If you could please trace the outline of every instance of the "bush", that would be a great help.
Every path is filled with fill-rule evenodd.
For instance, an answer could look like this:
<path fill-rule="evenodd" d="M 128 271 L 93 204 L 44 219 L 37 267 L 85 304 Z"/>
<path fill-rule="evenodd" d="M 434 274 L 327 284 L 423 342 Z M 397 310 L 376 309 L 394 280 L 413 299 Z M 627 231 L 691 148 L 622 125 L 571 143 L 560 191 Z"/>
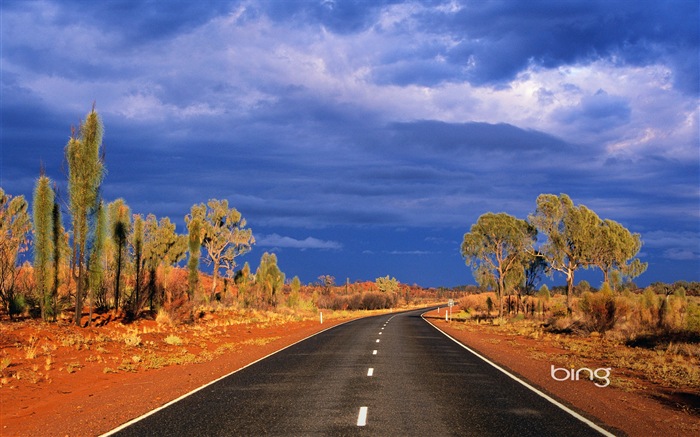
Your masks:
<path fill-rule="evenodd" d="M 583 293 L 579 301 L 579 306 L 585 317 L 588 328 L 592 331 L 596 331 L 602 333 L 613 328 L 617 318 L 616 309 L 617 311 L 616 300 L 609 288 L 606 283 L 598 293 L 592 293 L 588 291 Z"/>

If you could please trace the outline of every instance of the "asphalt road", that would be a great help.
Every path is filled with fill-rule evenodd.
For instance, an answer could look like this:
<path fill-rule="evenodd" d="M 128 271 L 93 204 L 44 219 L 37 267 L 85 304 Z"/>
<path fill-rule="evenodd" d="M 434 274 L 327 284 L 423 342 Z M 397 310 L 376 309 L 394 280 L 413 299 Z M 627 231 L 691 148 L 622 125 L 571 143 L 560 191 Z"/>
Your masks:
<path fill-rule="evenodd" d="M 424 310 L 361 319 L 338 326 L 288 348 L 207 387 L 117 432 L 118 436 L 247 436 L 273 435 L 294 436 L 314 435 L 333 436 L 358 435 L 385 436 L 592 436 L 601 434 L 589 425 L 574 417 L 474 355 L 435 329 L 420 317 Z"/>

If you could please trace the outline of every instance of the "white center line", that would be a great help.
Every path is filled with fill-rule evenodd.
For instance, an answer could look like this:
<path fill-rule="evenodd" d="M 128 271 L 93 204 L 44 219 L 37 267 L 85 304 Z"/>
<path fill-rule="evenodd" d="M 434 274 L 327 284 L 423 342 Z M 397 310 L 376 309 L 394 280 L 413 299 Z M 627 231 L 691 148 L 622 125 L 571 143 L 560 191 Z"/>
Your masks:
<path fill-rule="evenodd" d="M 377 338 L 376 343 L 379 343 L 381 341 L 378 339 Z"/>
<path fill-rule="evenodd" d="M 357 426 L 365 426 L 367 421 L 367 412 L 368 408 L 363 406 L 360 409 L 357 421 Z"/>
<path fill-rule="evenodd" d="M 382 335 L 382 332 L 379 332 L 378 335 Z"/>
<path fill-rule="evenodd" d="M 374 369 L 373 368 L 369 368 L 367 374 L 367 376 L 373 376 Z"/>
<path fill-rule="evenodd" d="M 372 352 L 373 355 L 377 355 L 377 350 L 373 350 L 373 354 Z"/>

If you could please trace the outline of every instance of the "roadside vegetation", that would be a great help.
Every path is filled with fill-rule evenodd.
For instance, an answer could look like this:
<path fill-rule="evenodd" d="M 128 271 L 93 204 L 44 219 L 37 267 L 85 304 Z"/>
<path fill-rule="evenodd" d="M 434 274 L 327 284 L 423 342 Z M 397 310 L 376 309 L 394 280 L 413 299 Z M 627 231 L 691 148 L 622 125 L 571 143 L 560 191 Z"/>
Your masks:
<path fill-rule="evenodd" d="M 614 369 L 613 385 L 628 390 L 648 390 L 648 382 L 659 388 L 686 393 L 700 393 L 700 283 L 680 281 L 671 285 L 656 283 L 642 289 L 629 285 L 613 292 L 605 283 L 598 291 L 582 280 L 574 289 L 570 301 L 573 311 L 568 312 L 564 287 L 555 287 L 551 290 L 545 285 L 532 295 L 509 295 L 504 300 L 503 316 L 499 317 L 495 307 L 496 294 L 475 289 L 458 301 L 460 310 L 454 313 L 453 321 L 458 329 L 477 330 L 536 340 L 540 343 L 540 347 L 532 350 L 533 358 L 542 358 L 554 365 L 566 368 L 607 367 Z M 543 347 L 553 348 L 559 352 L 542 355 Z M 663 399 L 663 394 L 657 391 L 646 392 Z"/>
<path fill-rule="evenodd" d="M 344 310 L 364 310 L 385 309 L 442 298 L 445 291 L 423 289 L 403 284 L 388 276 L 371 281 L 336 285 L 333 277 L 324 274 L 314 283 L 302 284 L 298 277 L 289 278 L 278 267 L 276 253 L 264 253 L 255 271 L 247 262 L 240 266 L 238 260 L 255 246 L 255 237 L 242 214 L 225 200 L 211 199 L 194 205 L 182 214 L 187 228 L 179 234 L 170 218 L 133 212 L 124 198 L 109 200 L 102 198 L 102 182 L 108 174 L 102 147 L 103 124 L 94 106 L 77 128 L 73 128 L 65 150 L 64 164 L 67 169 L 67 193 L 59 193 L 55 183 L 40 170 L 31 204 L 22 196 L 14 197 L 0 188 L 0 320 L 40 319 L 48 323 L 64 324 L 70 320 L 78 327 L 99 326 L 118 320 L 124 323 L 167 316 L 173 325 L 193 323 L 212 309 L 216 312 L 238 311 L 238 317 L 247 317 L 245 310 L 261 310 L 286 314 L 290 311 L 306 315 L 323 309 Z"/>

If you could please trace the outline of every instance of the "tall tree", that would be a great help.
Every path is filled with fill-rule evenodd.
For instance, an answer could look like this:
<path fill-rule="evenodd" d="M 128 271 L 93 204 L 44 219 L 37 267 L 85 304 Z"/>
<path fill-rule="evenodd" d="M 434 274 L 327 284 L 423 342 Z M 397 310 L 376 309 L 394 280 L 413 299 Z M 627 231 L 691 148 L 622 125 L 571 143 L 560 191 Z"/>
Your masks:
<path fill-rule="evenodd" d="M 54 266 L 53 259 L 55 253 L 54 248 L 54 239 L 53 234 L 54 230 L 53 217 L 55 198 L 50 179 L 44 175 L 42 170 L 42 174 L 37 180 L 34 191 L 33 198 L 34 250 L 34 271 L 37 297 L 40 305 L 42 320 L 47 321 L 55 315 L 55 309 L 52 304 L 53 277 L 52 270 Z"/>
<path fill-rule="evenodd" d="M 148 271 L 149 275 L 148 292 L 149 305 L 151 310 L 155 309 L 154 304 L 162 304 L 163 296 L 157 294 L 156 278 L 156 274 L 158 267 L 171 265 L 181 260 L 185 253 L 187 244 L 184 236 L 178 235 L 175 231 L 175 224 L 171 222 L 169 218 L 161 218 L 159 222 L 154 214 L 150 214 L 146 217 L 144 232 L 143 258 L 144 266 Z"/>
<path fill-rule="evenodd" d="M 580 268 L 587 268 L 590 264 L 591 257 L 596 247 L 596 233 L 601 220 L 593 211 L 582 205 L 576 206 L 566 193 L 559 196 L 552 194 L 541 194 L 537 199 L 537 207 L 535 213 L 529 216 L 530 221 L 547 239 L 545 243 L 540 246 L 540 252 L 549 265 L 550 269 L 564 274 L 567 282 L 566 297 L 567 310 L 571 313 L 571 299 L 574 287 L 574 273 Z"/>
<path fill-rule="evenodd" d="M 202 238 L 202 221 L 197 217 L 193 217 L 189 219 L 186 217 L 188 232 L 188 250 L 189 254 L 187 266 L 188 268 L 188 295 L 190 302 L 194 299 L 199 283 L 199 262 L 201 250 Z"/>
<path fill-rule="evenodd" d="M 270 254 L 266 252 L 261 257 L 260 264 L 255 275 L 255 284 L 259 287 L 264 303 L 272 306 L 276 306 L 278 302 L 278 296 L 284 284 L 285 277 L 284 273 L 280 270 L 277 264 L 277 258 L 274 253 Z"/>
<path fill-rule="evenodd" d="M 53 240 L 52 244 L 53 248 L 53 277 L 51 295 L 51 305 L 54 310 L 54 320 L 55 318 L 55 313 L 58 312 L 57 302 L 58 290 L 60 283 L 59 276 L 62 263 L 68 260 L 70 251 L 67 234 L 64 229 L 62 221 L 62 216 L 60 206 L 55 199 L 52 210 L 52 236 Z"/>
<path fill-rule="evenodd" d="M 142 306 L 141 296 L 143 277 L 143 255 L 144 233 L 144 221 L 142 215 L 138 214 L 134 214 L 133 219 L 133 229 L 131 237 L 131 245 L 133 253 L 133 258 L 135 274 L 135 281 L 134 290 L 131 299 L 130 309 L 136 316 Z"/>
<path fill-rule="evenodd" d="M 100 150 L 102 142 L 103 126 L 100 118 L 93 108 L 79 128 L 79 136 L 72 135 L 65 149 L 66 160 L 68 164 L 68 172 L 69 208 L 72 216 L 73 238 L 73 260 L 72 265 L 73 275 L 77 283 L 75 299 L 75 324 L 79 325 L 83 305 L 83 301 L 87 279 L 87 263 L 89 259 L 88 246 L 88 237 L 91 213 L 97 209 L 99 196 L 99 189 L 104 175 L 104 165 Z"/>
<path fill-rule="evenodd" d="M 595 249 L 591 253 L 591 263 L 600 269 L 604 276 L 604 282 L 612 286 L 609 279 L 610 274 L 613 269 L 617 269 L 624 276 L 631 279 L 643 273 L 646 269 L 648 264 L 640 261 L 636 256 L 641 248 L 642 243 L 640 234 L 631 232 L 618 222 L 606 218 L 598 227 L 596 231 Z"/>
<path fill-rule="evenodd" d="M 114 263 L 115 267 L 114 290 L 114 308 L 118 310 L 121 296 L 122 273 L 127 259 L 127 244 L 131 226 L 130 210 L 123 198 L 119 198 L 108 205 L 108 209 L 110 233 L 114 246 Z"/>
<path fill-rule="evenodd" d="M 106 212 L 103 202 L 100 199 L 96 212 L 95 210 L 96 219 L 96 223 L 92 237 L 91 251 L 88 263 L 89 270 L 88 279 L 88 289 L 90 293 L 90 315 L 88 324 L 90 324 L 92 319 L 92 312 L 95 300 L 99 300 L 100 304 L 104 303 L 104 273 L 103 258 L 105 246 L 105 241 L 107 221 Z"/>
<path fill-rule="evenodd" d="M 28 235 L 31 229 L 31 222 L 28 210 L 28 205 L 23 196 L 14 197 L 8 194 L 0 187 L 0 298 L 11 319 L 14 313 L 15 288 L 18 270 L 17 266 L 19 255 L 27 250 L 29 242 Z"/>
<path fill-rule="evenodd" d="M 496 284 L 496 290 L 499 303 L 499 317 L 502 317 L 502 304 L 503 296 L 507 289 L 522 281 L 524 265 L 528 260 L 528 253 L 532 251 L 536 236 L 536 230 L 525 221 L 504 213 L 487 213 L 479 217 L 477 221 L 464 236 L 461 252 L 466 259 L 466 263 L 473 268 L 476 280 L 483 284 L 485 280 Z"/>
<path fill-rule="evenodd" d="M 192 206 L 191 213 L 185 218 L 188 223 L 195 218 L 199 219 L 202 225 L 203 237 L 202 244 L 206 250 L 205 262 L 209 265 L 213 265 L 212 278 L 212 286 L 210 299 L 215 299 L 217 283 L 220 270 L 224 267 L 231 271 L 235 265 L 235 258 L 250 251 L 255 241 L 250 228 L 246 228 L 246 221 L 235 208 L 229 208 L 227 200 L 210 199 L 206 205 L 202 204 Z"/>

